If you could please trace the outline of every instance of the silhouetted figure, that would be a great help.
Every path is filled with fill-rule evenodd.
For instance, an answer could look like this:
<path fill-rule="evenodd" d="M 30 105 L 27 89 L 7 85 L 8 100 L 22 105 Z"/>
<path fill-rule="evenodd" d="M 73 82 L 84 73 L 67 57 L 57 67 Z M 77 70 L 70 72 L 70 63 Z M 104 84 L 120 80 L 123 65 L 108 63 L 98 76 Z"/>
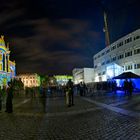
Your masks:
<path fill-rule="evenodd" d="M 127 78 L 124 82 L 123 86 L 125 95 L 129 94 L 128 93 L 128 90 L 129 86 L 128 88 L 129 84 Z"/>
<path fill-rule="evenodd" d="M 11 82 L 8 82 L 7 94 L 6 105 L 6 111 L 4 112 L 12 113 L 13 111 L 13 106 L 12 102 L 13 96 L 13 88 Z"/>
<path fill-rule="evenodd" d="M 117 85 L 117 84 L 115 80 L 113 81 L 112 82 L 112 90 L 116 95 Z"/>
<path fill-rule="evenodd" d="M 81 81 L 79 85 L 80 91 L 80 96 L 83 96 L 84 88 L 84 86 L 82 82 Z"/>
<path fill-rule="evenodd" d="M 46 90 L 48 90 L 44 87 L 40 87 L 40 95 L 44 98 L 48 97 L 46 95 Z"/>
<path fill-rule="evenodd" d="M 133 86 L 133 82 L 131 80 L 128 82 L 128 86 L 129 96 L 132 97 L 133 88 L 134 88 Z"/>
<path fill-rule="evenodd" d="M 69 100 L 68 107 L 71 107 L 69 106 L 74 105 L 74 98 L 73 87 L 73 83 L 70 78 L 66 86 L 66 87 L 68 94 L 67 92 L 68 96 L 69 99 L 67 100 Z"/>
<path fill-rule="evenodd" d="M 85 96 L 87 92 L 87 87 L 85 83 L 83 83 L 83 96 Z"/>

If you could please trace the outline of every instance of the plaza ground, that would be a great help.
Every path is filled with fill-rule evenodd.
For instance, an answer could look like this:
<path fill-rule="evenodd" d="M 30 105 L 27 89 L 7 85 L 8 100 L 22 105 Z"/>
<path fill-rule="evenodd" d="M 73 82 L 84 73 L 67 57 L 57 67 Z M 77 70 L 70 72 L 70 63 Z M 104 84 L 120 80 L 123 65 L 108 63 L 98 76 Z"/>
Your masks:
<path fill-rule="evenodd" d="M 74 103 L 75 105 L 71 107 L 67 107 L 65 103 L 65 96 L 42 98 L 37 97 L 33 98 L 17 97 L 13 99 L 14 109 L 14 113 L 4 113 L 5 109 L 4 106 L 0 114 L 0 140 L 139 140 L 140 138 L 140 93 L 135 93 L 132 98 L 130 98 L 121 93 L 114 94 L 110 93 L 104 93 L 100 92 L 95 94 L 95 95 L 83 97 L 77 96 L 74 97 Z"/>

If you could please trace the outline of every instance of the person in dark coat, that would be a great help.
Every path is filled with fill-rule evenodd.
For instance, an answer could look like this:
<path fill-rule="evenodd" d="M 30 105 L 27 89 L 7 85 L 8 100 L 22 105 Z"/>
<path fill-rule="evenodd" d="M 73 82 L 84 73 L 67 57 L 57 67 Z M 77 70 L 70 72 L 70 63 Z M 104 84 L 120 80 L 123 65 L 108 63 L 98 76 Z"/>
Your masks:
<path fill-rule="evenodd" d="M 132 97 L 132 93 L 134 88 L 132 80 L 130 80 L 128 84 L 129 84 L 128 87 L 129 87 L 128 92 L 129 90 L 129 97 Z"/>
<path fill-rule="evenodd" d="M 71 80 L 70 78 L 66 86 L 68 92 L 68 96 L 69 100 L 68 107 L 72 106 L 73 104 L 74 106 L 74 100 L 73 97 L 74 99 L 73 95 L 74 97 L 73 93 L 74 95 L 73 90 L 73 82 Z"/>
<path fill-rule="evenodd" d="M 12 113 L 13 111 L 13 106 L 12 102 L 13 96 L 13 90 L 11 82 L 8 82 L 7 95 L 6 104 L 6 108 L 5 112 Z"/>
<path fill-rule="evenodd" d="M 80 96 L 83 96 L 84 88 L 84 86 L 82 82 L 80 82 Z"/>
<path fill-rule="evenodd" d="M 126 95 L 128 95 L 128 90 L 129 86 L 128 88 L 129 84 L 129 83 L 127 79 L 124 81 L 124 82 L 123 86 L 125 94 Z"/>

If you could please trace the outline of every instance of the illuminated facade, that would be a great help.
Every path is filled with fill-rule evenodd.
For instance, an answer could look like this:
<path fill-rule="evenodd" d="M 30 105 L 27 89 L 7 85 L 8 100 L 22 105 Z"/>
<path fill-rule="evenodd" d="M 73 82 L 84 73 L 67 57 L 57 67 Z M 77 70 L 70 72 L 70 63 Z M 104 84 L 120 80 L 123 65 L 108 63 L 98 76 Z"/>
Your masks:
<path fill-rule="evenodd" d="M 89 83 L 94 82 L 94 69 L 92 68 L 77 68 L 73 69 L 73 73 L 72 71 L 73 75 L 73 78 L 74 84 L 79 84 L 80 82 Z"/>
<path fill-rule="evenodd" d="M 21 74 L 15 77 L 18 79 L 21 79 L 22 83 L 23 81 L 24 87 L 39 87 L 40 85 L 40 76 L 38 74 L 34 73 L 35 74 Z"/>
<path fill-rule="evenodd" d="M 1 36 L 0 39 L 0 86 L 6 86 L 8 81 L 9 81 L 13 78 L 15 77 L 16 73 L 16 69 L 15 65 L 16 67 L 15 61 L 11 61 L 9 60 L 10 56 L 9 45 L 5 46 L 7 45 L 5 45 L 4 36 Z"/>
<path fill-rule="evenodd" d="M 130 71 L 136 74 L 140 75 L 140 29 L 137 30 L 121 38 L 102 50 L 93 57 L 94 65 L 95 78 L 95 82 L 104 81 L 106 81 L 117 75 L 121 74 L 123 72 Z"/>
<path fill-rule="evenodd" d="M 58 85 L 62 85 L 62 86 L 67 84 L 67 83 L 69 79 L 73 80 L 73 77 L 69 75 L 55 75 L 54 78 L 55 78 Z"/>

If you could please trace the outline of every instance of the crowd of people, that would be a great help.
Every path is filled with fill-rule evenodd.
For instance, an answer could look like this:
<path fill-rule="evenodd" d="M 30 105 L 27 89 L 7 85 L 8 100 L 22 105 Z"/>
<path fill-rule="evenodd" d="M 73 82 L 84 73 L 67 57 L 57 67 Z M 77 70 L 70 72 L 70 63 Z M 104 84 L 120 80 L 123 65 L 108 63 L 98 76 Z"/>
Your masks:
<path fill-rule="evenodd" d="M 44 98 L 45 98 L 49 95 L 46 94 L 51 94 L 55 93 L 60 94 L 60 92 L 63 93 L 66 98 L 66 103 L 68 107 L 70 107 L 74 105 L 74 96 L 75 94 L 81 96 L 87 96 L 88 93 L 93 91 L 91 91 L 91 89 L 94 90 L 96 89 L 97 91 L 100 90 L 107 90 L 107 91 L 111 89 L 111 92 L 116 94 L 117 89 L 117 85 L 115 80 L 109 81 L 110 82 L 105 82 L 99 83 L 101 82 L 96 83 L 95 82 L 93 87 L 93 85 L 91 86 L 86 85 L 84 82 L 80 82 L 79 84 L 75 85 L 74 84 L 70 78 L 69 80 L 65 86 L 57 88 L 59 87 L 51 88 L 53 87 L 46 88 L 40 87 L 38 91 L 34 88 L 26 88 L 25 91 L 25 96 L 28 97 L 35 97 L 39 95 Z M 8 82 L 8 83 L 7 87 L 0 88 L 0 113 L 2 109 L 3 96 L 6 95 L 6 107 L 5 112 L 12 113 L 13 111 L 13 106 L 12 102 L 14 91 L 14 87 L 13 82 Z M 134 90 L 134 85 L 131 79 L 129 80 L 127 79 L 123 81 L 122 87 L 124 91 L 125 95 L 127 95 L 130 97 L 132 96 L 133 88 Z M 38 94 L 39 93 L 41 94 Z"/>
<path fill-rule="evenodd" d="M 126 79 L 123 84 L 123 88 L 125 93 L 125 95 L 130 95 L 128 96 L 132 97 L 132 93 L 134 89 L 134 85 L 132 81 L 133 80 L 129 80 L 129 81 Z"/>
<path fill-rule="evenodd" d="M 13 105 L 12 101 L 13 97 L 13 87 L 12 82 L 8 82 L 8 83 L 7 87 L 3 87 L 2 90 L 0 87 L 0 113 L 2 109 L 2 107 L 3 95 L 4 97 L 6 93 L 7 98 L 6 96 L 6 107 L 5 112 L 10 113 L 14 112 L 13 111 Z"/>

